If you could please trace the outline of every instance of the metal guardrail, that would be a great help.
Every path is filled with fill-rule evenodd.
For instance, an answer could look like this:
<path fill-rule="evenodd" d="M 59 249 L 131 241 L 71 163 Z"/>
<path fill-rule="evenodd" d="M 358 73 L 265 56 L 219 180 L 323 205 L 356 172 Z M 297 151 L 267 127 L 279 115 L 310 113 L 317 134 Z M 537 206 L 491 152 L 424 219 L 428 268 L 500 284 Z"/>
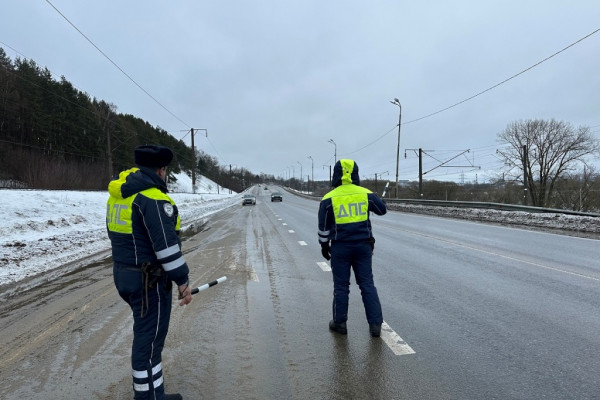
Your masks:
<path fill-rule="evenodd" d="M 386 199 L 386 202 L 391 203 L 400 203 L 433 206 L 464 208 L 471 208 L 490 209 L 504 211 L 518 211 L 534 213 L 557 213 L 570 215 L 595 217 L 600 218 L 600 214 L 558 209 L 510 204 L 487 202 L 454 201 L 432 200 L 406 199 Z"/>
<path fill-rule="evenodd" d="M 388 198 L 384 199 L 387 203 L 420 205 L 425 206 L 449 207 L 464 208 L 471 208 L 488 209 L 504 211 L 518 211 L 534 213 L 553 213 L 580 216 L 584 216 L 600 218 L 600 214 L 567 210 L 529 206 L 520 205 L 488 202 L 455 201 L 433 200 L 405 199 L 391 199 Z M 321 197 L 301 193 L 291 188 L 285 187 L 286 190 L 302 197 L 318 200 Z"/>

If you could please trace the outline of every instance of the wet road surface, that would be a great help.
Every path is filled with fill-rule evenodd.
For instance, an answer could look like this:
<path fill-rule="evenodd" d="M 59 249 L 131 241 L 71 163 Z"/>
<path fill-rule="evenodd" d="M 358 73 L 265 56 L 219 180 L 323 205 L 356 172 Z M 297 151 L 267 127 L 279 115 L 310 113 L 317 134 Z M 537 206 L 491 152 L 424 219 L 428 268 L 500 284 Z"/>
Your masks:
<path fill-rule="evenodd" d="M 270 191 L 255 188 L 256 206 L 232 207 L 210 217 L 202 231 L 186 240 L 183 246 L 194 286 L 227 275 L 227 281 L 198 294 L 188 307 L 178 307 L 176 299 L 163 357 L 166 392 L 180 392 L 187 399 L 476 399 L 593 398 L 600 392 L 598 354 L 600 266 L 596 258 L 598 242 L 475 224 L 395 213 L 373 218 L 377 240 L 374 261 L 375 279 L 382 301 L 386 326 L 381 339 L 370 338 L 357 286 L 352 284 L 347 337 L 333 334 L 326 328 L 331 316 L 332 282 L 328 266 L 321 257 L 316 234 L 317 202 L 285 194 L 283 202 L 270 203 Z M 0 320 L 0 399 L 132 399 L 129 359 L 132 323 L 129 307 L 119 298 L 113 285 L 110 258 L 105 259 L 29 290 L 26 286 L 2 297 Z M 549 246 L 535 253 L 532 248 Z"/>

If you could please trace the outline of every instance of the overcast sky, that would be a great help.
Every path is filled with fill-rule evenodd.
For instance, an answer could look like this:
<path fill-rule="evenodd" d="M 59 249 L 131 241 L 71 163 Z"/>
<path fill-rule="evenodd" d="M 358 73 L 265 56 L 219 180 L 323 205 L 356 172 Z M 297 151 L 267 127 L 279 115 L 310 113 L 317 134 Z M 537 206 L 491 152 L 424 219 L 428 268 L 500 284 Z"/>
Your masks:
<path fill-rule="evenodd" d="M 414 149 L 422 148 L 435 158 L 424 157 L 426 171 L 466 150 L 471 150 L 448 165 L 457 167 L 435 169 L 426 175 L 427 179 L 471 181 L 477 173 L 478 183 L 487 181 L 502 168 L 494 153 L 498 147 L 497 134 L 511 122 L 529 119 L 555 119 L 590 128 L 600 138 L 600 31 L 519 76 L 468 101 L 427 118 L 423 118 L 469 98 L 521 72 L 592 33 L 600 28 L 600 4 L 599 0 L 407 1 L 245 1 L 151 0 L 143 1 L 4 0 L 0 6 L 0 44 L 11 59 L 28 57 L 91 96 L 115 104 L 118 112 L 135 115 L 191 144 L 189 128 L 206 129 L 197 133 L 195 144 L 222 164 L 285 177 L 307 178 L 314 164 L 314 179 L 327 179 L 337 150 L 337 158 L 353 158 L 358 162 L 361 178 L 395 179 L 399 108 L 389 102 L 398 97 L 402 107 L 399 179 L 418 179 L 418 161 Z M 146 94 L 103 55 L 94 44 L 150 95 Z M 471 164 L 482 168 L 474 172 Z"/>

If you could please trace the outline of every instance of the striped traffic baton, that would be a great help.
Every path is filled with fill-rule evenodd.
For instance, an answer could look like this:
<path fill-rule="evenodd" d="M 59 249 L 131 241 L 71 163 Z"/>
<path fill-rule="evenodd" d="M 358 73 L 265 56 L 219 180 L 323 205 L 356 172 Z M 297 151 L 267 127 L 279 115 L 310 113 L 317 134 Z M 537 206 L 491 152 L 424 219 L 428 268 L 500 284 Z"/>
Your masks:
<path fill-rule="evenodd" d="M 192 295 L 204 290 L 208 289 L 208 288 L 216 285 L 225 281 L 227 279 L 226 275 L 215 280 L 200 286 L 191 290 Z"/>

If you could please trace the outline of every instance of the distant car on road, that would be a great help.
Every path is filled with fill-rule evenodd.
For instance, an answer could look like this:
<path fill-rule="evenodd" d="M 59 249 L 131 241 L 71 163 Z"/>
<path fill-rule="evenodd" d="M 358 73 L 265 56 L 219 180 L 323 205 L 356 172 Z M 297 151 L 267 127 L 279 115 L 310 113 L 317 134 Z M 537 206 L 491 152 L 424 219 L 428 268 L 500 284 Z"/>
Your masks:
<path fill-rule="evenodd" d="M 282 202 L 283 198 L 282 199 L 282 194 L 278 192 L 273 192 L 271 195 L 271 202 L 278 201 Z"/>
<path fill-rule="evenodd" d="M 256 198 L 254 195 L 246 194 L 248 195 L 244 195 L 242 201 L 242 206 L 249 205 L 255 205 L 256 203 Z"/>

